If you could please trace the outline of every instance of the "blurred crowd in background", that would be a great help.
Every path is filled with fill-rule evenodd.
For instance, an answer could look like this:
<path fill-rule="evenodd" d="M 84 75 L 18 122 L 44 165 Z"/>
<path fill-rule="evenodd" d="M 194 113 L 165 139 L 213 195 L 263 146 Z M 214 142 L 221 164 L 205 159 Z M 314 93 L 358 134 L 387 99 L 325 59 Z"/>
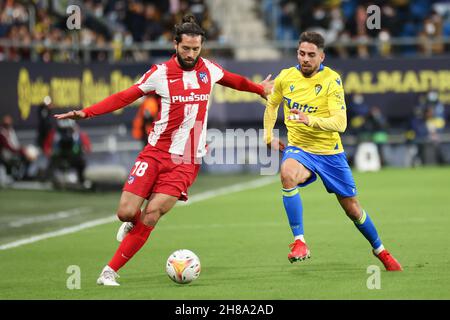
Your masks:
<path fill-rule="evenodd" d="M 293 0 L 260 0 L 262 11 L 265 23 L 272 27 L 273 37 L 278 40 L 297 40 L 302 31 L 310 29 L 320 32 L 324 35 L 328 44 L 335 44 L 331 53 L 340 57 L 356 56 L 365 57 L 376 55 L 387 56 L 394 54 L 406 55 L 411 54 L 443 54 L 447 47 L 441 38 L 450 36 L 450 2 L 442 0 L 390 0 L 368 1 L 346 0 L 324 0 L 320 1 L 306 0 L 299 1 Z M 366 25 L 367 17 L 372 15 L 372 10 L 368 16 L 367 7 L 374 4 L 380 8 L 380 29 L 368 29 Z M 417 45 L 392 46 L 391 42 L 392 38 L 403 39 L 416 37 L 419 41 Z M 350 48 L 339 45 L 351 41 L 359 41 L 363 44 Z M 363 43 L 372 40 L 378 40 L 382 45 L 373 48 Z"/>
<path fill-rule="evenodd" d="M 32 60 L 51 61 L 74 61 L 78 53 L 74 50 L 51 50 L 50 45 L 83 46 L 92 46 L 99 50 L 91 51 L 90 60 L 103 61 L 108 60 L 107 48 L 113 48 L 114 61 L 128 60 L 141 61 L 148 59 L 149 50 L 125 50 L 134 44 L 150 41 L 155 44 L 171 44 L 173 27 L 185 13 L 192 13 L 206 32 L 208 40 L 226 43 L 218 23 L 213 19 L 206 0 L 93 0 L 79 1 L 82 10 L 83 28 L 75 33 L 66 27 L 67 15 L 64 4 L 68 1 L 50 0 L 0 0 L 0 40 L 8 39 L 22 45 L 24 47 L 0 47 L 0 60 L 30 60 L 32 54 L 38 55 Z M 450 46 L 441 37 L 450 37 L 450 2 L 441 0 L 390 0 L 368 1 L 344 0 L 255 0 L 255 9 L 266 24 L 268 39 L 282 41 L 297 41 L 300 33 L 306 30 L 316 30 L 325 35 L 327 44 L 331 45 L 328 54 L 340 57 L 356 56 L 360 57 L 421 54 L 436 55 L 442 54 Z M 368 15 L 366 9 L 371 4 L 379 5 L 381 16 L 381 29 L 366 29 L 366 22 Z M 159 56 L 166 55 L 168 50 L 153 50 L 150 55 Z M 34 42 L 41 42 L 35 53 L 27 47 Z M 399 39 L 417 39 L 414 43 L 404 43 L 398 47 Z M 376 46 L 366 45 L 372 40 L 380 40 Z M 354 40 L 359 41 L 358 45 L 345 45 Z"/>
<path fill-rule="evenodd" d="M 35 42 L 42 42 L 40 47 L 36 50 L 40 60 L 45 62 L 54 61 L 74 61 L 76 52 L 67 50 L 52 50 L 50 46 L 59 44 L 70 46 L 79 44 L 83 46 L 92 46 L 99 50 L 92 51 L 91 61 L 103 61 L 107 60 L 106 46 L 114 47 L 114 60 L 126 60 L 141 61 L 148 58 L 145 52 L 139 51 L 124 52 L 121 48 L 145 41 L 150 41 L 165 44 L 172 42 L 172 33 L 174 25 L 179 22 L 185 13 L 192 13 L 206 32 L 208 40 L 218 40 L 220 36 L 220 31 L 217 25 L 212 19 L 204 0 L 90 0 L 80 2 L 82 14 L 82 28 L 78 31 L 72 31 L 67 28 L 66 23 L 67 18 L 66 7 L 61 5 L 62 1 L 40 0 L 29 1 L 11 0 L 0 0 L 0 39 L 8 39 L 25 46 L 29 45 Z M 3 48 L 0 44 L 0 60 L 30 60 L 32 52 L 27 47 Z M 163 51 L 156 54 L 164 55 L 168 53 Z"/>
<path fill-rule="evenodd" d="M 379 154 L 382 155 L 381 148 L 382 146 L 392 142 L 389 136 L 396 131 L 401 133 L 401 139 L 397 142 L 415 146 L 413 155 L 411 155 L 411 165 L 418 165 L 428 163 L 446 163 L 450 161 L 448 149 L 443 149 L 441 144 L 447 142 L 443 138 L 446 132 L 447 122 L 447 114 L 445 105 L 439 99 L 439 93 L 435 91 L 431 91 L 418 96 L 417 104 L 414 106 L 413 111 L 402 125 L 397 125 L 393 126 L 383 113 L 379 105 L 369 105 L 362 94 L 355 94 L 347 97 L 348 115 L 348 123 L 345 135 L 351 135 L 357 138 L 356 144 L 367 142 L 371 142 L 377 145 L 379 149 Z"/>

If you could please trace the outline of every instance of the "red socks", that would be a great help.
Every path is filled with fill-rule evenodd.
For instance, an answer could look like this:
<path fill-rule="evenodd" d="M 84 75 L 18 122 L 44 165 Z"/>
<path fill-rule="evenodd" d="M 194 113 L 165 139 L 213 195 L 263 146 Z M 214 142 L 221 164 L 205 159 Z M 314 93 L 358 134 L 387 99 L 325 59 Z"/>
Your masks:
<path fill-rule="evenodd" d="M 148 226 L 143 224 L 140 218 L 141 211 L 139 210 L 136 215 L 135 221 L 133 222 L 135 225 L 131 230 L 125 237 L 121 243 L 115 254 L 111 260 L 108 264 L 113 270 L 117 272 L 120 268 L 128 262 L 140 249 L 144 245 L 148 238 L 151 232 L 155 228 L 152 226 Z"/>
<path fill-rule="evenodd" d="M 136 213 L 132 222 L 135 226 L 139 220 L 140 222 L 140 219 L 142 212 L 141 210 L 138 210 Z"/>

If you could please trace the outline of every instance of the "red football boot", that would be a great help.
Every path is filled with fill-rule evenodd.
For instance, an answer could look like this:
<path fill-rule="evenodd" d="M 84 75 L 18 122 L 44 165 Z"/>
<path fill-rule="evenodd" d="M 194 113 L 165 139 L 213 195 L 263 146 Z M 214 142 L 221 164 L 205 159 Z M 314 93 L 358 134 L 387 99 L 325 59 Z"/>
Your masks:
<path fill-rule="evenodd" d="M 382 251 L 377 255 L 374 253 L 375 256 L 382 262 L 385 267 L 387 271 L 403 271 L 402 267 L 398 261 L 385 249 Z"/>
<path fill-rule="evenodd" d="M 308 247 L 305 243 L 298 239 L 293 243 L 289 245 L 291 251 L 288 255 L 288 258 L 291 263 L 296 262 L 294 261 L 304 260 L 308 258 L 310 258 L 310 251 Z"/>

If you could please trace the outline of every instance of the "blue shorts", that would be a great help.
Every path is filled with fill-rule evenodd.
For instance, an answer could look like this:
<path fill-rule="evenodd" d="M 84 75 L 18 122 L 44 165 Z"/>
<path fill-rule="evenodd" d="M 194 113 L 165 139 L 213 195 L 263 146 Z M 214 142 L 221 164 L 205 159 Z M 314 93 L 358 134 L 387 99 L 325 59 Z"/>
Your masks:
<path fill-rule="evenodd" d="M 311 171 L 312 175 L 307 181 L 299 185 L 299 187 L 303 187 L 315 181 L 318 174 L 322 180 L 324 185 L 329 193 L 333 193 L 345 197 L 352 197 L 357 195 L 356 186 L 344 152 L 332 155 L 319 155 L 306 152 L 297 147 L 289 146 L 284 150 L 283 154 L 282 163 L 287 159 L 292 158 L 300 163 L 309 170 Z"/>

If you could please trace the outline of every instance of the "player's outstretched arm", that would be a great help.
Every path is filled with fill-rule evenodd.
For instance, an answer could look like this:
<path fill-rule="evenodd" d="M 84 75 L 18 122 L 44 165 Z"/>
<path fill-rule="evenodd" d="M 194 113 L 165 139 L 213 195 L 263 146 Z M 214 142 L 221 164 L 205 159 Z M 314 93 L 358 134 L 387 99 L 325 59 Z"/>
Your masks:
<path fill-rule="evenodd" d="M 76 120 L 85 119 L 87 116 L 85 112 L 81 111 L 74 110 L 66 113 L 53 115 L 55 118 L 59 120 L 68 119 Z"/>
<path fill-rule="evenodd" d="M 274 81 L 270 79 L 272 75 L 270 73 L 259 85 L 246 78 L 238 74 L 233 73 L 225 70 L 223 70 L 224 74 L 221 80 L 217 81 L 220 84 L 237 90 L 251 92 L 259 94 L 263 98 L 267 99 L 267 96 L 271 94 L 274 85 Z"/>
<path fill-rule="evenodd" d="M 98 103 L 91 106 L 80 111 L 72 111 L 67 113 L 61 114 L 56 114 L 55 118 L 60 120 L 63 119 L 71 119 L 76 120 L 88 118 L 104 114 L 110 113 L 127 106 L 132 103 L 139 98 L 145 94 L 136 84 L 127 89 L 114 94 L 106 98 Z"/>
<path fill-rule="evenodd" d="M 268 147 L 282 152 L 285 148 L 284 143 L 280 140 L 273 137 L 273 129 L 277 120 L 278 110 L 283 97 L 281 85 L 280 81 L 281 81 L 279 76 L 273 81 L 273 86 L 270 91 L 264 114 L 263 126 L 264 128 L 264 140 Z M 270 75 L 264 80 L 269 82 Z"/>
<path fill-rule="evenodd" d="M 264 90 L 263 98 L 267 99 L 268 96 L 273 92 L 274 84 L 274 80 L 271 80 L 272 74 L 270 74 L 259 84 L 263 86 Z"/>

